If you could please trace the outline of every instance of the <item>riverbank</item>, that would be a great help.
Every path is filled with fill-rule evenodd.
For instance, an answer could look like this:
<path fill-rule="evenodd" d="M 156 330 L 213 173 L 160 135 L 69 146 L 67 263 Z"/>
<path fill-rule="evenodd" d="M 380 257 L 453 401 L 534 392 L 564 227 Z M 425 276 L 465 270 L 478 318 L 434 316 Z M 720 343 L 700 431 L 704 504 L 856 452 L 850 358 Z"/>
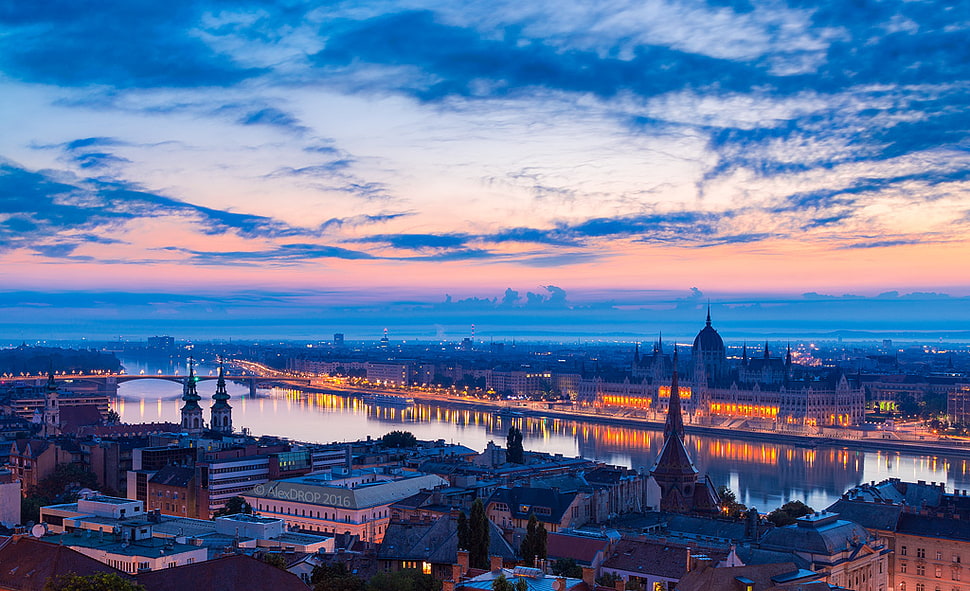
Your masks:
<path fill-rule="evenodd" d="M 839 447 L 869 451 L 891 451 L 920 454 L 970 458 L 970 446 L 927 441 L 912 441 L 864 437 L 842 438 L 733 428 L 687 423 L 685 429 L 687 433 L 807 447 Z M 392 390 L 388 392 L 413 398 L 415 402 L 445 407 L 460 408 L 485 412 L 542 419 L 579 420 L 594 423 L 652 430 L 663 430 L 663 421 L 642 417 L 609 415 L 572 408 L 536 408 L 530 405 L 510 406 L 508 402 L 453 396 L 444 396 L 417 391 Z M 372 389 L 301 386 L 297 390 L 352 396 L 385 391 Z M 878 433 L 859 431 L 863 434 Z"/>

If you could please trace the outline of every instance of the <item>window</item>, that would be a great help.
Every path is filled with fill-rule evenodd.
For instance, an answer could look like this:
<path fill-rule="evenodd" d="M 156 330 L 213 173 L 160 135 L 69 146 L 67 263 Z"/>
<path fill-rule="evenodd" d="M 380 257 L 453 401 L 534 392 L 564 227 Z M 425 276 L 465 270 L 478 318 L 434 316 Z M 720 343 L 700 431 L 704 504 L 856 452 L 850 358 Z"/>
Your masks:
<path fill-rule="evenodd" d="M 907 562 L 903 561 L 901 562 L 900 563 L 900 572 L 903 573 L 907 573 L 907 569 L 908 567 Z"/>
<path fill-rule="evenodd" d="M 942 551 L 936 551 L 936 560 L 943 560 L 943 555 Z"/>
<path fill-rule="evenodd" d="M 938 578 L 942 578 L 942 567 L 936 564 L 935 569 L 935 577 Z"/>
<path fill-rule="evenodd" d="M 917 564 L 916 569 L 916 575 L 919 576 L 925 576 L 925 565 L 919 564 Z"/>
<path fill-rule="evenodd" d="M 900 555 L 905 556 L 907 555 L 907 546 L 904 545 L 900 547 Z"/>
<path fill-rule="evenodd" d="M 951 571 L 951 580 L 957 581 L 961 580 L 960 577 L 960 571 L 956 568 L 952 568 Z"/>
<path fill-rule="evenodd" d="M 952 562 L 956 563 L 960 563 L 961 561 L 961 556 L 958 554 L 953 554 L 952 557 Z"/>
<path fill-rule="evenodd" d="M 917 557 L 920 558 L 925 558 L 925 549 L 923 548 L 917 548 Z"/>

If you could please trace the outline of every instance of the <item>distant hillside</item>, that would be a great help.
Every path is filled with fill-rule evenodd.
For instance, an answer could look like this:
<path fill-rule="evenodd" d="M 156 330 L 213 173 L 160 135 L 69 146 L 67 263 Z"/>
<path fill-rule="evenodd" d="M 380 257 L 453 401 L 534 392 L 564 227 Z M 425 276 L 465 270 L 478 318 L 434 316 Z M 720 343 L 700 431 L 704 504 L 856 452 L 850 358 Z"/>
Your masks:
<path fill-rule="evenodd" d="M 60 372 L 83 371 L 120 371 L 121 363 L 113 353 L 105 353 L 93 350 L 22 346 L 17 348 L 0 350 L 0 373 L 6 373 L 16 375 L 29 373 L 34 375 L 46 373 L 50 371 Z"/>

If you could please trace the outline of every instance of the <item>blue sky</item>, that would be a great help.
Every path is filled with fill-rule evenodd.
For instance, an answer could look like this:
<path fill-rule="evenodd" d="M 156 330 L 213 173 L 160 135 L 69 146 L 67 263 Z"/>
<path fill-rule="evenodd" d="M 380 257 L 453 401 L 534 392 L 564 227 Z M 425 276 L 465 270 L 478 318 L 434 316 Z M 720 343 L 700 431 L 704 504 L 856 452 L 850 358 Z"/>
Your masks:
<path fill-rule="evenodd" d="M 182 2 L 171 5 L 139 1 L 85 3 L 43 0 L 0 4 L 0 290 L 10 332 L 89 326 L 116 333 L 172 318 L 198 327 L 219 314 L 270 324 L 317 309 L 320 330 L 350 317 L 364 329 L 394 321 L 405 301 L 416 326 L 463 325 L 473 316 L 504 327 L 542 301 L 556 309 L 534 329 L 620 332 L 630 322 L 653 325 L 699 290 L 724 306 L 785 301 L 807 322 L 856 324 L 867 315 L 842 314 L 845 293 L 870 299 L 874 310 L 888 310 L 883 293 L 898 293 L 892 314 L 935 325 L 967 323 L 970 144 L 970 2 L 868 2 L 622 1 L 592 2 Z M 447 315 L 458 302 L 486 301 L 474 314 Z M 821 308 L 808 293 L 832 295 Z M 752 329 L 773 316 L 746 319 Z M 108 309 L 87 304 L 101 294 Z M 520 297 L 502 305 L 507 288 Z"/>

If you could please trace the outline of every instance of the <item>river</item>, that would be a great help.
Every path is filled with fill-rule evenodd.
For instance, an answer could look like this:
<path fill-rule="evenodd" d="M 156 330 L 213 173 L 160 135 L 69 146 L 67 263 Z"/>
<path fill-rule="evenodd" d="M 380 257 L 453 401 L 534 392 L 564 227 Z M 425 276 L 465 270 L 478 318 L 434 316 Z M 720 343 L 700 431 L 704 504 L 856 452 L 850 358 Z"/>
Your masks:
<path fill-rule="evenodd" d="M 228 382 L 235 428 L 247 428 L 253 435 L 275 435 L 301 441 L 326 443 L 382 436 L 391 430 L 409 430 L 421 439 L 443 439 L 481 451 L 490 439 L 502 446 L 510 424 L 522 429 L 525 449 L 600 460 L 612 464 L 649 470 L 663 445 L 662 432 L 648 428 L 605 425 L 589 421 L 496 416 L 491 413 L 426 404 L 403 407 L 373 405 L 351 395 L 309 393 L 279 388 L 258 391 L 255 398 L 250 395 L 248 386 Z M 894 477 L 909 481 L 945 482 L 948 489 L 970 489 L 970 459 L 903 452 L 849 450 L 836 446 L 803 446 L 690 434 L 685 441 L 700 474 L 708 474 L 716 485 L 726 484 L 738 494 L 738 500 L 765 513 L 792 499 L 802 500 L 817 509 L 828 507 L 848 488 L 860 483 Z M 159 380 L 141 380 L 120 384 L 117 409 L 124 422 L 179 421 L 181 385 Z M 125 360 L 127 373 L 172 374 L 175 367 Z M 198 386 L 207 418 L 216 382 L 203 380 Z M 214 375 L 216 368 L 201 364 L 199 375 Z"/>

